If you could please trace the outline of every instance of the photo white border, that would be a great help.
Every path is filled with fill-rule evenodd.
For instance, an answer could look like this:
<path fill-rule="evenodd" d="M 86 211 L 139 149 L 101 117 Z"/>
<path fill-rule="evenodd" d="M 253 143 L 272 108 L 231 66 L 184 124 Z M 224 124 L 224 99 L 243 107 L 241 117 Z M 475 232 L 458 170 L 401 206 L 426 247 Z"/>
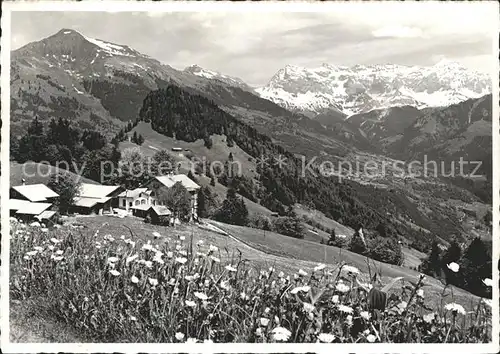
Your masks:
<path fill-rule="evenodd" d="M 320 12 L 332 10 L 341 6 L 363 6 L 363 11 L 372 6 L 383 6 L 383 2 L 265 2 L 211 2 L 207 1 L 195 2 L 175 1 L 167 2 L 101 1 L 90 0 L 82 2 L 64 1 L 14 2 L 3 2 L 1 24 L 2 29 L 1 46 L 1 116 L 2 120 L 1 137 L 1 150 L 2 172 L 0 180 L 2 233 L 0 322 L 1 326 L 0 346 L 4 353 L 36 353 L 40 352 L 103 353 L 121 352 L 126 353 L 148 352 L 153 353 L 282 353 L 304 353 L 308 352 L 329 353 L 333 350 L 338 353 L 409 352 L 442 353 L 447 350 L 456 353 L 495 353 L 500 351 L 499 342 L 499 286 L 493 286 L 492 343 L 480 344 L 417 344 L 363 343 L 359 344 L 281 343 L 264 344 L 244 343 L 226 343 L 198 344 L 110 343 L 9 343 L 9 237 L 10 232 L 8 204 L 10 168 L 9 164 L 10 118 L 10 79 L 11 11 L 54 11 L 137 12 L 173 11 L 184 12 L 238 12 L 242 11 L 259 12 Z M 500 27 L 498 21 L 492 29 L 494 33 L 492 46 L 494 55 L 492 57 L 494 70 L 491 74 L 493 85 L 493 124 L 493 177 L 493 230 L 493 284 L 498 285 L 499 281 L 498 267 L 500 248 L 498 236 L 500 231 L 500 188 L 500 140 L 498 76 L 500 71 L 498 59 Z M 484 2 L 480 5 L 476 2 L 462 2 L 458 3 L 442 2 L 397 2 L 401 6 L 428 7 L 451 6 L 491 6 L 491 11 L 499 14 L 499 3 L 492 1 Z"/>

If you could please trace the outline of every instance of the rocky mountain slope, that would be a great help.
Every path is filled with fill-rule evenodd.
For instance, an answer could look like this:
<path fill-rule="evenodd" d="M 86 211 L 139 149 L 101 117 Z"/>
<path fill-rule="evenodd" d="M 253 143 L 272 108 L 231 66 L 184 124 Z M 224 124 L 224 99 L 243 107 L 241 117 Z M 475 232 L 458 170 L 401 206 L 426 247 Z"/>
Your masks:
<path fill-rule="evenodd" d="M 320 67 L 311 69 L 297 66 L 289 65 L 277 72 L 266 86 L 255 90 L 263 97 L 269 99 L 285 108 L 314 115 L 333 109 L 349 115 L 366 112 L 376 109 L 407 105 L 419 108 L 451 105 L 472 98 L 477 98 L 491 92 L 491 82 L 488 75 L 470 71 L 457 63 L 444 60 L 431 67 L 392 65 L 358 65 L 349 67 L 324 64 Z"/>
<path fill-rule="evenodd" d="M 105 132 L 114 132 L 125 122 L 136 119 L 143 100 L 149 92 L 172 83 L 208 98 L 233 115 L 271 136 L 278 142 L 288 146 L 294 152 L 309 155 L 317 154 L 317 146 L 321 145 L 326 150 L 339 155 L 344 155 L 354 147 L 370 149 L 370 145 L 364 137 L 359 134 L 333 131 L 302 115 L 293 113 L 253 93 L 252 89 L 238 79 L 194 66 L 179 71 L 129 47 L 88 37 L 74 30 L 63 29 L 57 33 L 40 41 L 31 43 L 12 52 L 11 69 L 11 106 L 12 134 L 18 135 L 22 134 L 28 122 L 36 115 L 43 120 L 60 117 L 70 118 L 82 128 L 100 128 Z"/>

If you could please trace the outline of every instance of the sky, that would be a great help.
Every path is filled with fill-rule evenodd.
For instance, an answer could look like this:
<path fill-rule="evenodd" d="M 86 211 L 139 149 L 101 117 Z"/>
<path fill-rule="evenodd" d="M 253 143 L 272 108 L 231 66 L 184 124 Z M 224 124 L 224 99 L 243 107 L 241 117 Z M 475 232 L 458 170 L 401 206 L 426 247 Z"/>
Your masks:
<path fill-rule="evenodd" d="M 129 46 L 177 69 L 181 69 L 194 64 L 229 75 L 235 76 L 254 86 L 265 85 L 278 70 L 289 64 L 313 68 L 325 63 L 333 65 L 380 64 L 388 63 L 406 65 L 432 65 L 443 59 L 456 61 L 471 69 L 490 73 L 494 64 L 493 43 L 498 10 L 494 3 L 469 2 L 461 3 L 440 2 L 435 4 L 370 2 L 361 4 L 338 3 L 321 12 L 179 12 L 96 12 L 72 11 L 12 12 L 11 47 L 16 49 L 30 42 L 39 40 L 54 34 L 63 28 L 75 29 L 87 36 Z"/>

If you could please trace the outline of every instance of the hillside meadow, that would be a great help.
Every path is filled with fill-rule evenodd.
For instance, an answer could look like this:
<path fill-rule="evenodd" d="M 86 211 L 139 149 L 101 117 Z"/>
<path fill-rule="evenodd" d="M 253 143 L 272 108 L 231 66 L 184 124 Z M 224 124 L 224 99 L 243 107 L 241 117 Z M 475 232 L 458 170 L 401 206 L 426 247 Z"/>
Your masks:
<path fill-rule="evenodd" d="M 35 313 L 43 313 L 59 323 L 65 323 L 88 341 L 97 342 L 316 342 L 347 343 L 378 342 L 488 342 L 491 338 L 491 303 L 454 288 L 442 286 L 435 280 L 401 268 L 366 261 L 359 256 L 310 242 L 290 239 L 288 243 L 277 234 L 268 233 L 264 241 L 247 228 L 242 229 L 224 224 L 187 224 L 174 227 L 160 227 L 147 224 L 136 218 L 100 217 L 67 218 L 64 226 L 50 230 L 38 225 L 31 226 L 11 219 L 11 299 L 13 303 L 29 304 Z M 388 294 L 387 304 L 381 307 L 376 291 Z M 382 281 L 371 284 L 369 277 L 379 271 Z M 280 254 L 269 252 L 273 245 L 279 244 Z"/>

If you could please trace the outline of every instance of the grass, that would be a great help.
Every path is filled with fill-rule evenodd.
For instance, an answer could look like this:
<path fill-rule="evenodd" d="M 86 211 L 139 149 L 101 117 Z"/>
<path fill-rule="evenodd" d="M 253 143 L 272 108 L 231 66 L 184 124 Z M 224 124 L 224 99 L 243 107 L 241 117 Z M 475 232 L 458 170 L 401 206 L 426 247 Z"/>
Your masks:
<path fill-rule="evenodd" d="M 11 161 L 10 164 L 10 185 L 13 186 L 21 185 L 24 178 L 27 185 L 28 184 L 36 184 L 40 183 L 46 185 L 49 181 L 50 175 L 58 171 L 56 167 L 44 164 L 32 162 L 27 162 L 23 164 Z M 81 176 L 79 176 L 71 172 L 69 172 L 75 179 L 79 178 L 82 183 L 100 184 L 99 183 Z"/>
<path fill-rule="evenodd" d="M 453 292 L 450 298 L 442 297 L 440 306 L 432 306 L 428 301 L 428 289 L 418 276 L 405 286 L 392 294 L 383 313 L 368 304 L 368 274 L 355 268 L 353 256 L 348 256 L 350 268 L 341 259 L 336 263 L 318 264 L 319 259 L 313 260 L 287 258 L 255 249 L 256 242 L 250 246 L 211 226 L 182 225 L 175 228 L 148 225 L 135 218 L 120 219 L 102 216 L 93 218 L 69 218 L 65 226 L 51 230 L 30 226 L 13 221 L 11 231 L 11 301 L 27 305 L 29 309 L 40 308 L 55 321 L 65 324 L 93 342 L 314 342 L 318 341 L 340 343 L 386 342 L 485 342 L 491 338 L 490 310 L 486 304 L 475 298 L 472 313 L 466 313 L 459 304 L 443 304 L 462 300 Z M 11 317 L 18 321 L 21 313 L 11 306 Z M 393 284 L 389 283 L 382 291 L 388 291 Z M 55 336 L 45 334 L 45 338 L 59 339 Z"/>
<path fill-rule="evenodd" d="M 297 239 L 278 234 L 274 232 L 259 230 L 247 227 L 225 224 L 211 220 L 207 222 L 220 228 L 242 242 L 253 248 L 269 254 L 289 259 L 312 262 L 321 262 L 327 264 L 340 264 L 344 262 L 358 268 L 363 272 L 367 273 L 369 271 L 366 257 L 346 250 L 331 246 L 323 245 L 310 241 Z M 380 269 L 383 280 L 388 281 L 392 278 L 401 277 L 410 280 L 418 278 L 419 273 L 410 269 L 376 261 L 374 263 Z M 429 295 L 428 301 L 432 301 L 435 305 L 440 299 L 444 286 L 439 280 L 429 277 L 427 281 L 428 287 L 427 292 Z M 475 296 L 461 289 L 453 287 L 454 296 L 465 302 L 469 302 L 470 298 L 476 299 Z"/>
<path fill-rule="evenodd" d="M 123 219 L 103 217 L 67 219 L 68 224 L 58 229 L 46 230 L 14 222 L 11 229 L 11 299 L 32 308 L 43 308 L 44 312 L 94 342 L 281 342 L 311 342 L 322 341 L 338 343 L 384 342 L 487 342 L 491 335 L 488 306 L 475 300 L 475 312 L 468 314 L 458 305 L 442 305 L 460 300 L 458 296 L 443 300 L 440 306 L 430 306 L 427 295 L 420 294 L 423 279 L 418 277 L 397 292 L 399 296 L 391 297 L 383 314 L 369 305 L 367 274 L 353 267 L 354 258 L 350 257 L 351 267 L 344 267 L 344 263 L 326 264 L 271 255 L 239 241 L 210 226 L 194 227 L 183 225 L 175 229 L 148 225 L 135 218 Z M 10 315 L 19 321 L 19 312 Z M 59 339 L 46 333 L 45 338 Z M 315 267 L 294 270 L 307 265 Z M 274 263 L 277 268 L 269 268 L 269 263 Z M 456 306 L 455 311 L 446 306 Z"/>

